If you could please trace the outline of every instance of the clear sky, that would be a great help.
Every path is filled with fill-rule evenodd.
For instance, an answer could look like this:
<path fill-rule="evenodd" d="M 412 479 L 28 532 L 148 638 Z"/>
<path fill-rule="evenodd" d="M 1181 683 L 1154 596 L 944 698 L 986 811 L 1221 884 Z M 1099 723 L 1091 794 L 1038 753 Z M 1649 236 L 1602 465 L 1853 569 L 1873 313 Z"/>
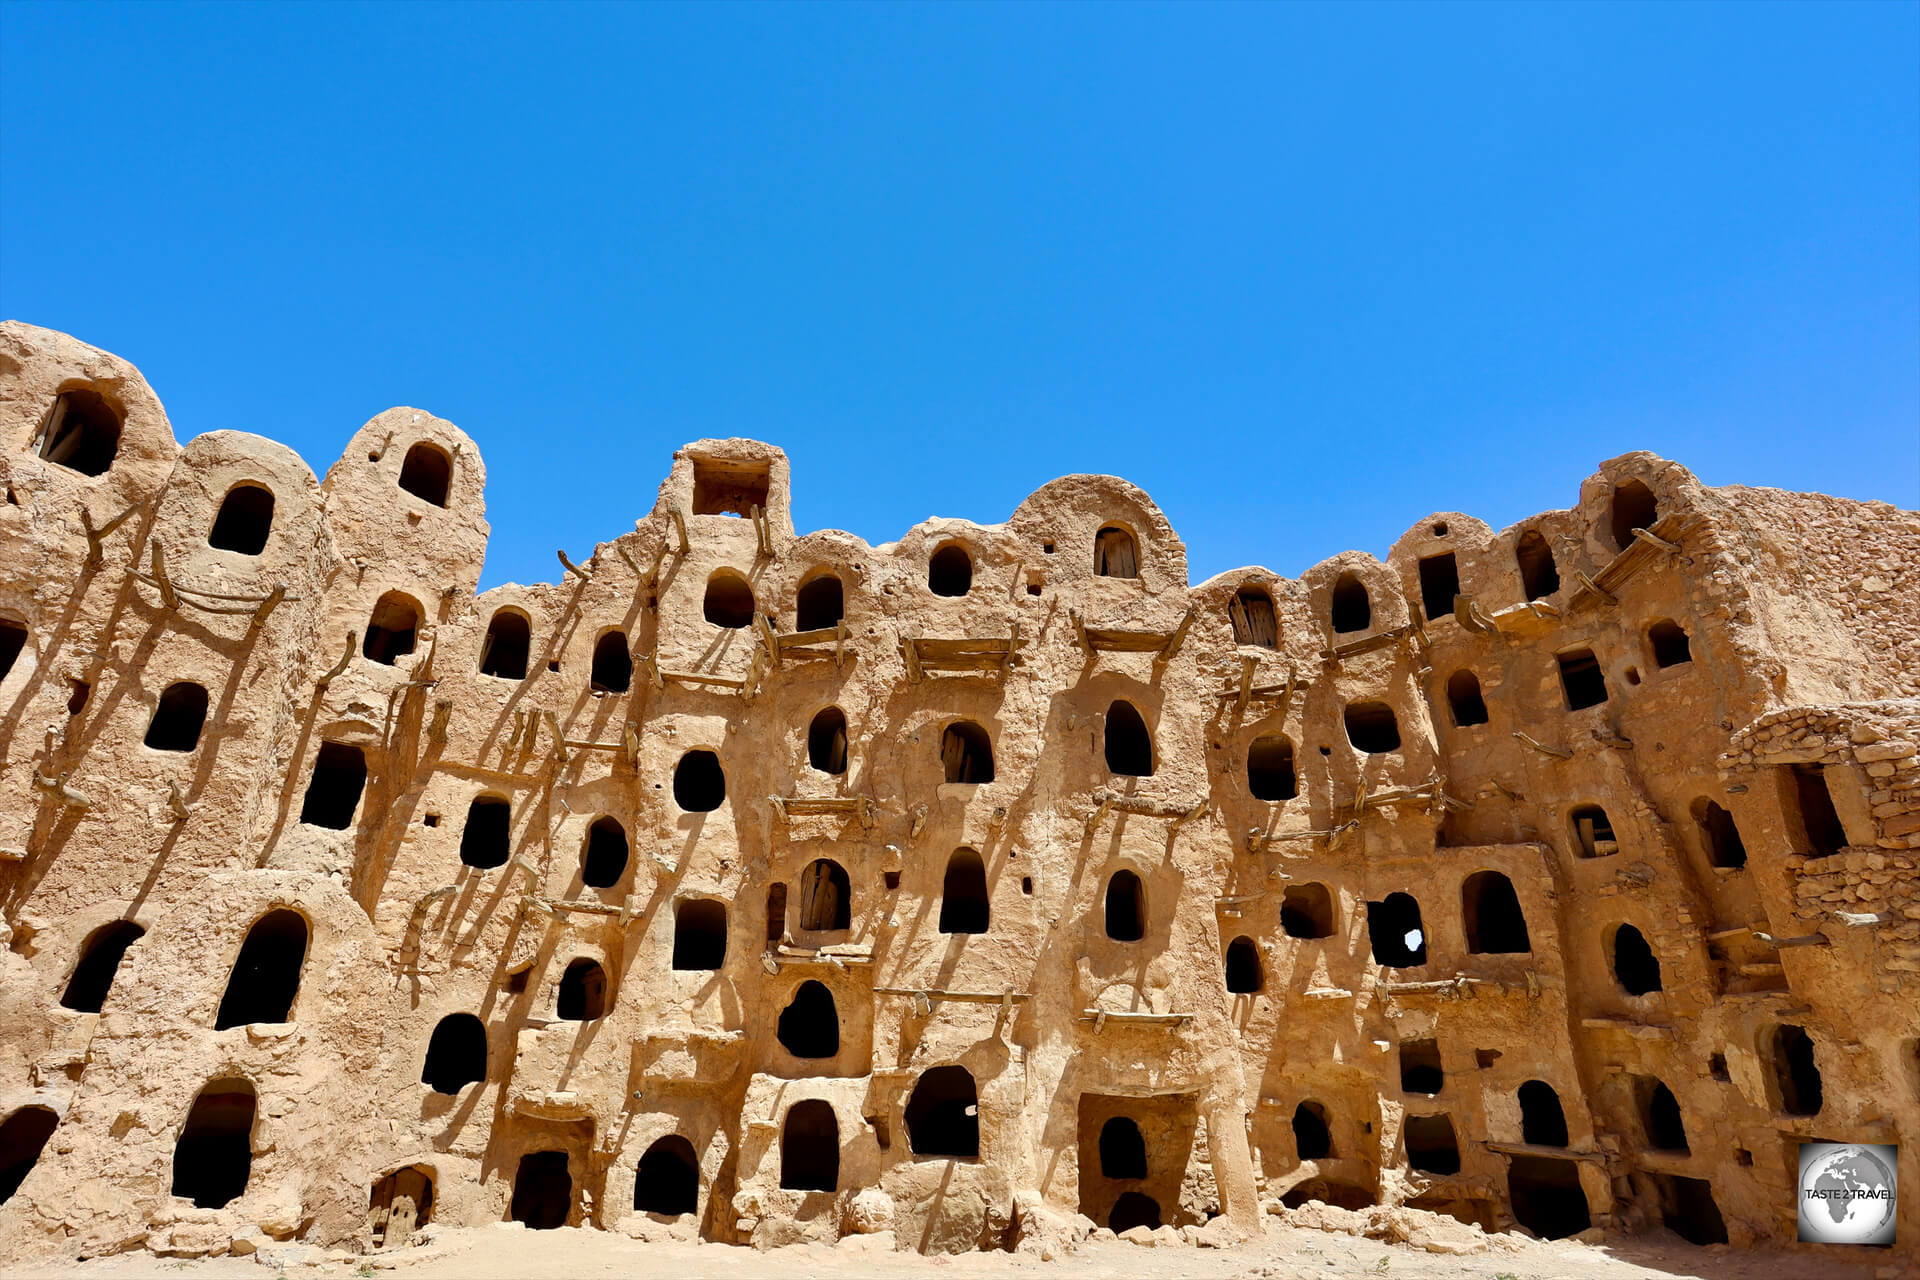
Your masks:
<path fill-rule="evenodd" d="M 0 3 L 0 314 L 68 331 L 139 364 L 185 439 L 211 428 L 254 430 L 294 445 L 322 475 L 360 423 L 396 403 L 428 408 L 467 429 L 487 457 L 493 541 L 484 582 L 553 579 L 559 545 L 579 558 L 648 511 L 676 446 L 702 436 L 749 435 L 781 444 L 793 458 L 795 522 L 887 541 L 933 513 L 997 522 L 1046 479 L 1078 470 L 1124 474 L 1154 495 L 1188 543 L 1194 581 L 1248 563 L 1292 575 L 1349 546 L 1377 553 L 1429 511 L 1464 510 L 1496 525 L 1572 502 L 1598 460 L 1641 447 L 1682 460 L 1707 481 L 1808 488 L 1920 507 L 1920 8 L 1914 4 L 1465 6 L 945 5 L 48 5 Z"/>

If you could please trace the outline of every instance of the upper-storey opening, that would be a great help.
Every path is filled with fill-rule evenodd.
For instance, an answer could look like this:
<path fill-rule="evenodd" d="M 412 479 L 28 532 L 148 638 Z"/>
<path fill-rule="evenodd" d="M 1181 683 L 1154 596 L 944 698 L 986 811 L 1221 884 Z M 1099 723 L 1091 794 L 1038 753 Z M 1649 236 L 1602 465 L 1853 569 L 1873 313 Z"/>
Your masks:
<path fill-rule="evenodd" d="M 1456 556 L 1452 551 L 1438 555 L 1422 558 L 1418 565 L 1423 608 L 1427 621 L 1434 621 L 1453 613 L 1454 599 L 1462 591 Z"/>
<path fill-rule="evenodd" d="M 747 579 L 733 569 L 723 568 L 715 571 L 708 580 L 703 601 L 703 616 L 707 622 L 724 629 L 741 629 L 751 625 L 756 606 L 753 590 Z"/>
<path fill-rule="evenodd" d="M 17 619 L 0 616 L 0 681 L 5 680 L 26 643 L 28 634 L 26 626 Z"/>
<path fill-rule="evenodd" d="M 1138 548 L 1133 534 L 1123 527 L 1110 525 L 1101 528 L 1096 534 L 1094 550 L 1094 568 L 1097 576 L 1124 578 L 1137 578 L 1139 566 Z"/>
<path fill-rule="evenodd" d="M 1520 572 L 1526 599 L 1530 601 L 1546 598 L 1559 590 L 1560 580 L 1552 550 L 1546 540 L 1537 529 L 1529 529 L 1520 536 L 1515 551 L 1516 562 Z"/>
<path fill-rule="evenodd" d="M 800 632 L 829 629 L 838 625 L 844 619 L 844 588 L 840 577 L 828 572 L 810 579 L 799 588 L 796 600 L 796 630 Z"/>
<path fill-rule="evenodd" d="M 372 661 L 391 666 L 398 657 L 414 652 L 423 617 L 421 607 L 402 591 L 388 591 L 377 600 L 370 616 L 363 642 L 363 655 Z"/>
<path fill-rule="evenodd" d="M 1236 645 L 1253 645 L 1269 649 L 1278 649 L 1278 623 L 1273 597 L 1266 589 L 1256 584 L 1249 584 L 1241 587 L 1229 601 L 1229 615 Z"/>
<path fill-rule="evenodd" d="M 243 483 L 230 490 L 223 501 L 208 535 L 209 547 L 256 557 L 264 550 L 271 528 L 276 499 L 270 490 L 258 484 Z"/>
<path fill-rule="evenodd" d="M 39 457 L 88 476 L 103 475 L 115 461 L 123 430 L 123 418 L 119 411 L 97 391 L 83 386 L 60 393 L 49 410 L 41 428 Z"/>
<path fill-rule="evenodd" d="M 1639 480 L 1627 479 L 1617 486 L 1613 493 L 1610 509 L 1610 531 L 1616 550 L 1623 551 L 1632 545 L 1634 530 L 1650 528 L 1658 519 L 1657 499 L 1651 490 Z"/>
<path fill-rule="evenodd" d="M 1356 575 L 1350 572 L 1341 574 L 1333 586 L 1330 609 L 1330 619 L 1333 631 L 1337 633 L 1348 633 L 1366 630 L 1372 624 L 1372 612 L 1370 598 L 1366 588 Z"/>
<path fill-rule="evenodd" d="M 451 456 L 436 445 L 423 441 L 411 445 L 404 459 L 398 481 L 400 489 L 437 506 L 446 507 L 449 497 L 453 465 Z"/>
<path fill-rule="evenodd" d="M 507 679 L 520 680 L 526 676 L 531 645 L 531 626 L 528 616 L 515 609 L 503 607 L 493 614 L 483 643 L 480 666 L 481 674 Z"/>
<path fill-rule="evenodd" d="M 771 461 L 764 460 L 697 458 L 693 460 L 694 479 L 692 509 L 693 515 L 715 515 L 748 516 L 756 505 L 764 512 L 767 508 L 771 483 Z"/>
<path fill-rule="evenodd" d="M 949 543 L 936 550 L 929 561 L 928 586 L 934 594 L 947 597 L 962 597 L 970 591 L 973 577 L 973 560 L 964 547 L 956 543 Z"/>

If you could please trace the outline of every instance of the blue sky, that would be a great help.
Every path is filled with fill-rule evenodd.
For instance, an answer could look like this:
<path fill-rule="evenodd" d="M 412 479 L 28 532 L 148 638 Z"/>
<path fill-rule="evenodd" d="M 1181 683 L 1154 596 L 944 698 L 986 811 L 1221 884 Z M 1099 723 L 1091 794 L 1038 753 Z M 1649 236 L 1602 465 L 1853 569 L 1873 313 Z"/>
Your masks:
<path fill-rule="evenodd" d="M 494 535 L 484 582 L 553 579 L 557 545 L 579 557 L 647 511 L 675 446 L 701 436 L 749 435 L 781 444 L 793 458 L 796 522 L 886 541 L 932 513 L 996 522 L 1046 479 L 1078 470 L 1121 473 L 1150 491 L 1188 542 L 1194 580 L 1247 563 L 1293 574 L 1348 546 L 1376 552 L 1431 510 L 1464 510 L 1497 525 L 1569 503 L 1599 459 L 1642 447 L 1682 460 L 1709 482 L 1811 488 L 1920 508 L 1920 5 L 1250 6 L 46 5 L 0 4 L 0 314 L 65 330 L 138 363 L 182 436 L 237 427 L 292 443 L 322 475 L 358 425 L 390 404 L 423 406 L 464 426 L 486 454 Z"/>

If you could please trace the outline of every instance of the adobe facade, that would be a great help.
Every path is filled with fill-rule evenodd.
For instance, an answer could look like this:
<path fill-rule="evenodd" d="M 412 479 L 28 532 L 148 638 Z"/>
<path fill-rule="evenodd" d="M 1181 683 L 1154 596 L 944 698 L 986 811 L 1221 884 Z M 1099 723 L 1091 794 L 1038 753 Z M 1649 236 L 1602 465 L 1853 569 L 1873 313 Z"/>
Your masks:
<path fill-rule="evenodd" d="M 1498 531 L 1455 511 L 1417 522 L 1383 559 L 1348 551 L 1291 580 L 1253 567 L 1189 585 L 1184 545 L 1146 493 L 1115 477 L 1069 476 L 1035 490 L 1002 525 L 934 518 L 877 548 L 843 531 L 795 532 L 785 454 L 753 440 L 702 440 L 677 451 L 652 511 L 544 584 L 476 590 L 488 538 L 481 450 L 449 421 L 397 407 L 360 427 L 323 481 L 279 443 L 221 430 L 183 444 L 133 366 L 62 334 L 8 321 L 0 337 L 0 1255 L 224 1252 L 239 1238 L 390 1248 L 426 1222 L 673 1230 L 762 1245 L 882 1230 L 925 1252 L 1018 1247 L 1084 1215 L 1101 1226 L 1259 1225 L 1276 1203 L 1408 1204 L 1547 1235 L 1669 1227 L 1697 1243 L 1791 1242 L 1798 1141 L 1900 1142 L 1903 1181 L 1920 1177 L 1920 514 L 1818 495 L 1702 486 L 1683 466 L 1640 452 L 1602 463 L 1572 505 Z M 1907 1195 L 1899 1237 L 1920 1238 L 1920 1196 Z"/>

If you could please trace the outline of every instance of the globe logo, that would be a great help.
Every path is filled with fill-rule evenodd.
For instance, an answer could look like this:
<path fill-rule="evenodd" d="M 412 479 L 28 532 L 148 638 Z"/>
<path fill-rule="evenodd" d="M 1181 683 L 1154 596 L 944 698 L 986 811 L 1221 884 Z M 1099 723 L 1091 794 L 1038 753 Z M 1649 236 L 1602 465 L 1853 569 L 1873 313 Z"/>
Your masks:
<path fill-rule="evenodd" d="M 1893 1245 L 1897 1199 L 1897 1149 L 1892 1145 L 1802 1143 L 1800 1149 L 1799 1200 L 1799 1240 L 1805 1242 L 1863 1245 Z"/>

